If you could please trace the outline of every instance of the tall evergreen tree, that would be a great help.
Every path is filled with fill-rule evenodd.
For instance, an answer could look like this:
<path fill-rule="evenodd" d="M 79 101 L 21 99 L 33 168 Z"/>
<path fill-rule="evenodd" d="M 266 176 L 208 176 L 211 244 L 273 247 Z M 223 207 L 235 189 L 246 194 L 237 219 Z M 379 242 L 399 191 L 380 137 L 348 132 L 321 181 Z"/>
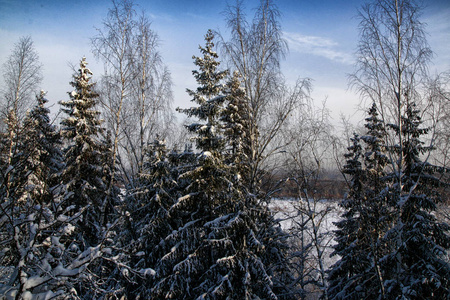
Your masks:
<path fill-rule="evenodd" d="M 123 200 L 117 206 L 117 210 L 120 214 L 110 231 L 111 252 L 103 254 L 104 259 L 102 264 L 97 264 L 93 272 L 102 280 L 90 281 L 89 291 L 86 291 L 85 296 L 91 298 L 99 297 L 107 291 L 109 296 L 118 298 L 125 297 L 129 299 L 142 298 L 151 298 L 152 289 L 155 273 L 153 269 L 158 259 L 165 254 L 161 252 L 164 248 L 159 245 L 173 231 L 172 224 L 173 220 L 168 213 L 170 208 L 183 193 L 190 180 L 176 180 L 180 174 L 192 169 L 191 167 L 195 158 L 193 153 L 189 148 L 182 152 L 168 150 L 164 141 L 155 140 L 147 146 L 142 172 L 133 185 L 133 189 L 128 188 Z"/>
<path fill-rule="evenodd" d="M 0 151 L 0 168 L 1 176 L 0 180 L 1 218 L 1 236 L 5 246 L 2 249 L 0 261 L 2 266 L 7 266 L 17 264 L 20 258 L 20 246 L 14 241 L 15 227 L 18 217 L 22 215 L 23 218 L 24 207 L 27 203 L 27 197 L 26 186 L 30 172 L 26 168 L 26 159 L 27 155 L 24 150 L 22 126 L 17 119 L 14 110 L 10 110 L 5 121 L 7 127 L 7 131 L 1 134 Z"/>
<path fill-rule="evenodd" d="M 400 180 L 395 180 L 400 177 L 395 174 L 391 176 L 394 180 L 391 195 L 395 214 L 394 227 L 387 233 L 388 240 L 393 242 L 393 251 L 388 254 L 385 259 L 385 269 L 386 291 L 388 298 L 439 299 L 444 299 L 450 297 L 450 265 L 445 258 L 450 247 L 449 225 L 438 221 L 433 213 L 437 209 L 436 205 L 441 199 L 437 189 L 443 183 L 436 175 L 444 171 L 443 169 L 430 164 L 426 159 L 432 147 L 426 147 L 421 139 L 423 135 L 427 134 L 429 129 L 421 127 L 422 121 L 418 110 L 413 101 L 407 103 L 406 113 L 401 120 L 402 126 L 390 125 L 396 134 L 403 138 L 403 147 L 392 147 L 392 151 L 401 151 L 404 159 Z M 402 186 L 398 187 L 401 182 Z"/>
<path fill-rule="evenodd" d="M 362 289 L 357 287 L 360 283 L 359 278 L 369 263 L 366 258 L 366 253 L 363 253 L 358 239 L 364 234 L 359 229 L 361 222 L 361 206 L 365 200 L 364 189 L 364 182 L 365 176 L 362 163 L 363 152 L 359 136 L 355 134 L 351 140 L 353 144 L 347 148 L 349 152 L 345 155 L 347 162 L 343 169 L 343 173 L 349 175 L 349 193 L 341 204 L 345 211 L 342 216 L 342 220 L 336 223 L 337 228 L 336 235 L 336 244 L 332 255 L 339 255 L 340 258 L 332 267 L 329 274 L 329 278 L 328 296 L 332 299 L 359 299 L 362 295 Z"/>
<path fill-rule="evenodd" d="M 435 189 L 443 184 L 434 174 L 444 170 L 421 160 L 431 151 L 432 147 L 425 147 L 420 137 L 427 133 L 427 129 L 420 127 L 421 123 L 419 112 L 413 103 L 409 103 L 405 116 L 402 116 L 402 126 L 388 125 L 397 135 L 401 135 L 403 147 L 395 146 L 387 147 L 385 143 L 387 133 L 382 121 L 378 118 L 377 107 L 373 105 L 366 120 L 367 135 L 360 138 L 365 142 L 364 153 L 355 138 L 344 171 L 351 176 L 349 199 L 343 202 L 346 211 L 343 216 L 343 220 L 338 223 L 337 242 L 334 253 L 341 256 L 340 260 L 332 267 L 329 278 L 330 282 L 329 293 L 331 299 L 358 299 L 362 298 L 385 299 L 442 299 L 449 296 L 448 276 L 450 268 L 444 256 L 450 245 L 449 225 L 438 223 L 433 213 L 440 198 Z M 397 174 L 389 163 L 389 157 L 404 157 L 401 174 Z"/>
<path fill-rule="evenodd" d="M 60 134 L 51 123 L 49 115 L 50 110 L 44 106 L 48 101 L 45 97 L 46 92 L 42 91 L 36 98 L 37 104 L 33 110 L 26 117 L 24 123 L 25 132 L 24 136 L 24 140 L 27 145 L 27 169 L 33 171 L 28 178 L 29 191 L 33 194 L 33 198 L 40 204 L 49 204 L 53 197 L 53 192 L 57 193 L 60 188 L 60 173 L 63 169 L 63 154 L 61 150 L 62 142 Z"/>
<path fill-rule="evenodd" d="M 44 98 L 45 93 L 41 92 L 37 97 L 38 104 L 27 116 L 24 121 L 23 132 L 21 136 L 20 151 L 14 151 L 9 169 L 14 180 L 8 197 L 2 199 L 0 229 L 1 240 L 9 246 L 3 247 L 0 256 L 2 271 L 9 269 L 13 272 L 2 272 L 2 282 L 0 286 L 0 293 L 8 298 L 24 299 L 28 298 L 47 299 L 73 295 L 73 289 L 78 277 L 85 269 L 87 265 L 99 252 L 95 249 L 84 249 L 75 236 L 75 225 L 84 208 L 76 209 L 72 206 L 62 209 L 61 206 L 64 190 L 60 184 L 59 176 L 63 166 L 62 153 L 60 149 L 61 141 L 59 134 L 51 124 L 48 116 L 49 110 L 43 106 L 48 101 Z M 1 191 L 5 187 L 2 180 Z"/>
<path fill-rule="evenodd" d="M 125 252 L 129 255 L 129 264 L 133 269 L 135 273 L 129 275 L 126 285 L 126 292 L 129 298 L 149 298 L 154 271 L 155 260 L 159 254 L 159 248 L 155 246 L 173 231 L 168 214 L 169 209 L 175 202 L 178 196 L 177 189 L 176 173 L 170 159 L 170 155 L 164 141 L 155 140 L 147 147 L 144 162 L 138 183 L 135 184 L 136 188 L 128 194 L 126 208 L 129 213 L 125 221 L 125 230 L 120 242 L 124 245 Z"/>
<path fill-rule="evenodd" d="M 92 245 L 96 243 L 100 237 L 101 231 L 101 209 L 105 196 L 106 186 L 103 180 L 103 170 L 102 166 L 104 149 L 99 139 L 102 131 L 99 113 L 95 108 L 97 104 L 98 94 L 94 89 L 95 83 L 90 82 L 92 73 L 87 67 L 87 59 L 83 58 L 80 63 L 80 68 L 74 76 L 71 84 L 75 89 L 69 93 L 70 101 L 60 101 L 63 111 L 68 116 L 61 122 L 62 128 L 62 136 L 67 142 L 67 146 L 64 150 L 66 167 L 62 175 L 68 193 L 65 199 L 65 207 L 72 205 L 78 207 L 89 206 L 83 214 L 83 220 L 79 223 L 83 238 L 87 243 Z"/>
<path fill-rule="evenodd" d="M 101 167 L 103 172 L 102 181 L 106 184 L 107 188 L 106 192 L 103 199 L 102 205 L 100 209 L 101 215 L 100 221 L 102 226 L 106 227 L 114 223 L 117 219 L 117 211 L 116 206 L 119 206 L 120 202 L 121 202 L 119 198 L 120 192 L 118 185 L 121 181 L 118 175 L 117 168 L 117 164 L 113 162 L 115 158 L 113 144 L 110 131 L 107 131 L 105 137 L 103 134 L 101 142 L 102 156 Z"/>
<path fill-rule="evenodd" d="M 225 166 L 222 161 L 222 153 L 224 146 L 224 139 L 218 134 L 220 129 L 218 116 L 224 99 L 222 79 L 226 76 L 226 72 L 219 72 L 217 68 L 219 64 L 216 60 L 217 55 L 213 50 L 213 35 L 210 30 L 206 36 L 206 47 L 199 47 L 204 57 L 194 57 L 195 64 L 199 67 L 199 71 L 195 70 L 193 74 L 199 84 L 197 91 L 187 90 L 198 106 L 180 110 L 189 116 L 197 118 L 206 123 L 194 123 L 187 126 L 188 130 L 196 134 L 195 140 L 197 149 L 203 151 L 198 157 L 198 164 L 193 170 L 181 176 L 190 178 L 190 185 L 186 188 L 189 194 L 179 198 L 171 208 L 169 214 L 173 221 L 176 230 L 167 237 L 162 247 L 169 252 L 161 258 L 156 267 L 157 274 L 161 277 L 157 280 L 154 290 L 154 297 L 171 298 L 175 297 L 196 298 L 212 287 L 208 283 L 209 279 L 205 277 L 207 271 L 215 263 L 212 249 L 217 247 L 219 241 L 209 238 L 207 229 L 204 224 L 215 219 L 220 212 L 215 210 L 220 204 L 226 192 L 227 187 Z"/>
<path fill-rule="evenodd" d="M 236 70 L 226 85 L 226 104 L 220 115 L 224 130 L 223 134 L 226 140 L 224 162 L 230 169 L 230 182 L 232 182 L 234 194 L 230 196 L 241 202 L 238 210 L 249 215 L 251 220 L 244 221 L 255 233 L 259 242 L 264 245 L 264 251 L 259 251 L 258 256 L 265 268 L 266 273 L 270 274 L 273 285 L 272 289 L 275 295 L 285 295 L 281 298 L 295 297 L 299 291 L 292 286 L 293 280 L 292 273 L 287 258 L 288 247 L 286 243 L 288 236 L 281 229 L 267 205 L 265 199 L 260 199 L 259 195 L 255 195 L 248 189 L 252 180 L 251 159 L 253 155 L 251 144 L 258 134 L 252 126 L 248 98 L 242 84 L 240 75 Z"/>
<path fill-rule="evenodd" d="M 420 1 L 386 0 L 375 0 L 366 2 L 360 11 L 360 34 L 361 38 L 358 48 L 357 70 L 351 78 L 354 85 L 361 93 L 364 98 L 368 98 L 377 103 L 382 122 L 387 129 L 387 135 L 384 139 L 385 159 L 380 156 L 376 164 L 367 156 L 365 161 L 370 202 L 374 211 L 369 214 L 372 226 L 365 222 L 357 229 L 366 231 L 369 241 L 379 241 L 375 248 L 379 259 L 372 259 L 378 269 L 375 277 L 380 287 L 378 294 L 374 285 L 370 288 L 378 298 L 395 299 L 442 299 L 449 298 L 448 276 L 449 264 L 442 259 L 442 254 L 449 250 L 448 225 L 438 223 L 434 216 L 434 211 L 439 200 L 435 187 L 441 184 L 435 174 L 440 170 L 426 162 L 432 148 L 423 146 L 423 137 L 427 134 L 427 130 L 421 127 L 421 121 L 414 103 L 430 103 L 435 99 L 424 94 L 428 80 L 428 66 L 432 53 L 426 40 L 425 24 L 420 21 L 422 5 Z"/>
<path fill-rule="evenodd" d="M 386 175 L 386 168 L 388 160 L 385 143 L 386 130 L 378 114 L 375 102 L 368 112 L 365 125 L 367 132 L 363 137 L 355 137 L 347 155 L 347 164 L 344 168 L 344 174 L 348 174 L 351 179 L 349 187 L 350 191 L 348 197 L 343 203 L 342 207 L 346 210 L 343 216 L 343 220 L 338 223 L 337 239 L 338 243 L 335 248 L 335 253 L 342 257 L 331 269 L 329 294 L 332 299 L 340 299 L 344 298 L 355 299 L 371 297 L 385 297 L 383 273 L 381 267 L 382 258 L 389 250 L 384 239 L 385 234 L 392 227 L 392 210 L 389 203 L 388 190 L 389 182 Z M 364 144 L 360 144 L 361 140 Z"/>
<path fill-rule="evenodd" d="M 246 95 L 245 90 L 241 85 L 240 74 L 236 70 L 226 86 L 226 92 L 227 98 L 226 105 L 221 114 L 221 121 L 223 122 L 224 134 L 227 144 L 225 161 L 233 170 L 237 174 L 236 183 L 240 183 L 240 188 L 245 189 L 248 187 L 250 179 L 250 164 L 249 160 L 251 156 L 251 147 L 249 143 L 251 133 L 248 101 Z"/>
<path fill-rule="evenodd" d="M 21 145 L 22 135 L 21 133 L 22 127 L 17 118 L 13 109 L 8 114 L 5 121 L 8 130 L 4 133 L 1 133 L 0 154 L 0 160 L 2 173 L 1 174 L 1 182 L 2 186 L 1 195 L 4 200 L 12 199 L 17 200 L 21 198 L 20 193 L 23 193 L 24 180 L 24 176 L 20 173 L 23 168 L 24 163 L 23 159 L 19 160 L 18 158 L 21 154 L 22 147 Z"/>
<path fill-rule="evenodd" d="M 364 163 L 365 177 L 364 192 L 366 196 L 366 201 L 362 204 L 361 216 L 362 222 L 359 230 L 364 233 L 362 239 L 369 263 L 362 280 L 361 286 L 365 292 L 365 296 L 377 294 L 385 297 L 383 270 L 381 269 L 382 259 L 389 250 L 385 241 L 385 236 L 387 232 L 392 226 L 392 208 L 389 201 L 389 196 L 388 187 L 390 183 L 387 173 L 388 157 L 386 146 L 386 129 L 382 121 L 379 117 L 377 105 L 374 101 L 369 111 L 365 126 L 368 133 L 360 138 L 365 142 L 364 153 Z"/>
<path fill-rule="evenodd" d="M 221 82 L 227 73 L 218 71 L 217 55 L 213 50 L 213 35 L 210 30 L 206 36 L 206 46 L 200 48 L 204 57 L 195 57 L 195 64 L 199 67 L 199 71 L 192 71 L 199 85 L 196 91 L 188 90 L 197 106 L 180 110 L 190 116 L 198 118 L 199 122 L 192 123 L 186 127 L 194 134 L 197 149 L 201 151 L 197 157 L 197 163 L 194 168 L 180 176 L 179 180 L 187 179 L 189 185 L 185 188 L 188 193 L 177 199 L 176 203 L 169 209 L 168 216 L 174 230 L 157 246 L 161 254 L 155 267 L 156 279 L 152 293 L 153 298 L 204 299 L 253 299 L 258 298 L 277 299 L 272 278 L 275 271 L 267 267 L 261 257 L 268 251 L 276 252 L 272 248 L 268 247 L 269 243 L 258 236 L 263 217 L 267 212 L 264 206 L 260 206 L 254 197 L 246 197 L 246 193 L 239 189 L 239 177 L 233 159 L 227 160 L 227 149 L 232 149 L 232 144 L 228 145 L 225 137 L 223 120 L 229 118 L 222 114 L 227 97 L 225 87 Z M 241 137 L 236 136 L 236 142 Z"/>

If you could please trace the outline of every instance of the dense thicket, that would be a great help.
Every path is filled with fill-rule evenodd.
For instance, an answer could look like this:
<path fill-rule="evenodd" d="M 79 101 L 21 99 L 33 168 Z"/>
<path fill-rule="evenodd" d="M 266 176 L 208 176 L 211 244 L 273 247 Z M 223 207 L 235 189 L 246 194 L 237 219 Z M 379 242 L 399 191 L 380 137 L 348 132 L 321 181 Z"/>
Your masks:
<path fill-rule="evenodd" d="M 339 261 L 331 268 L 329 276 L 330 283 L 329 296 L 333 299 L 357 299 L 370 297 L 383 299 L 412 298 L 442 299 L 449 295 L 450 284 L 447 280 L 450 268 L 446 255 L 450 245 L 449 225 L 438 221 L 433 213 L 441 199 L 438 191 L 439 187 L 446 184 L 440 179 L 443 168 L 434 166 L 420 157 L 426 157 L 433 147 L 426 147 L 421 139 L 428 129 L 422 128 L 419 113 L 414 104 L 410 104 L 406 115 L 402 117 L 402 129 L 404 148 L 388 147 L 384 144 L 387 129 L 380 120 L 374 103 L 366 120 L 367 134 L 361 137 L 355 136 L 347 154 L 347 163 L 344 167 L 344 173 L 349 176 L 350 193 L 342 205 L 346 211 L 343 215 L 343 220 L 338 223 L 337 240 L 334 254 L 340 256 Z M 397 151 L 402 151 L 405 161 L 401 171 L 401 183 L 388 162 L 388 157 L 396 154 Z M 398 127 L 391 124 L 390 126 L 399 136 Z M 400 193 L 398 187 L 402 183 Z"/>
<path fill-rule="evenodd" d="M 0 287 L 1 294 L 9 298 L 23 299 L 30 298 L 50 298 L 73 294 L 74 288 L 85 270 L 88 262 L 98 256 L 98 248 L 86 247 L 77 234 L 79 221 L 87 206 L 83 205 L 65 205 L 70 193 L 61 179 L 61 173 L 65 168 L 60 134 L 50 122 L 49 111 L 44 105 L 47 101 L 44 97 L 46 93 L 42 92 L 37 96 L 37 106 L 26 116 L 22 126 L 11 116 L 8 123 L 20 129 L 18 136 L 12 135 L 1 136 L 7 147 L 2 147 L 1 174 L 1 206 L 0 231 L 2 247 L 0 256 L 2 280 Z"/>
<path fill-rule="evenodd" d="M 186 189 L 187 193 L 177 199 L 168 212 L 168 219 L 175 229 L 157 247 L 161 249 L 162 257 L 156 263 L 156 282 L 151 294 L 156 298 L 173 298 L 184 299 L 199 298 L 224 299 L 228 297 L 235 299 L 251 299 L 256 296 L 268 299 L 287 298 L 294 293 L 288 290 L 288 282 L 286 266 L 282 267 L 284 257 L 281 232 L 271 222 L 271 214 L 263 204 L 242 189 L 242 178 L 248 178 L 248 169 L 237 164 L 243 155 L 243 145 L 239 142 L 244 133 L 243 129 L 231 131 L 233 124 L 220 121 L 237 117 L 232 108 L 245 98 L 245 92 L 239 92 L 238 76 L 234 77 L 229 85 L 231 89 L 227 92 L 223 83 L 226 73 L 218 70 L 217 54 L 213 50 L 213 35 L 211 31 L 205 36 L 206 46 L 200 48 L 204 57 L 195 57 L 195 63 L 200 70 L 192 71 L 199 85 L 196 91 L 188 90 L 196 106 L 181 111 L 200 121 L 186 126 L 193 134 L 196 148 L 200 150 L 192 169 L 180 176 L 190 182 Z M 226 102 L 228 109 L 224 109 Z"/>
<path fill-rule="evenodd" d="M 417 2 L 396 0 L 392 1 L 379 0 L 366 3 L 360 12 L 360 41 L 358 51 L 357 70 L 351 79 L 362 95 L 374 103 L 366 120 L 367 134 L 361 138 L 355 137 L 353 146 L 349 148 L 348 160 L 343 172 L 350 177 L 350 195 L 343 203 L 346 212 L 338 226 L 338 242 L 334 252 L 342 257 L 330 270 L 330 294 L 333 299 L 371 297 L 385 299 L 440 299 L 448 297 L 450 288 L 448 281 L 449 267 L 447 252 L 449 248 L 449 226 L 436 219 L 435 213 L 441 200 L 440 192 L 448 183 L 442 174 L 448 172 L 446 168 L 434 166 L 430 163 L 431 153 L 434 149 L 433 142 L 427 147 L 425 142 L 435 124 L 424 125 L 422 116 L 426 115 L 421 107 L 440 98 L 427 96 L 424 86 L 427 82 L 427 68 L 431 53 L 425 37 L 424 26 L 420 21 L 421 6 Z"/>

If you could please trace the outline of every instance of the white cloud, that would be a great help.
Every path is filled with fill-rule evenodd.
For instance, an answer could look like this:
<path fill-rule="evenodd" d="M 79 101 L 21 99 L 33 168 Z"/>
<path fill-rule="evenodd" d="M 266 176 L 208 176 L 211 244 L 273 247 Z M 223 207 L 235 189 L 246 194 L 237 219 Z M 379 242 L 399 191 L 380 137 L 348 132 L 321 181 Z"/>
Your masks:
<path fill-rule="evenodd" d="M 297 52 L 302 53 L 310 54 L 327 58 L 327 59 L 335 61 L 346 64 L 353 64 L 353 59 L 351 55 L 347 53 L 337 50 L 339 44 L 331 39 L 315 36 L 309 36 L 296 33 L 284 32 L 284 36 L 289 44 L 290 49 Z"/>
<path fill-rule="evenodd" d="M 160 21 L 165 22 L 172 23 L 176 20 L 175 19 L 172 15 L 164 13 L 155 14 L 153 13 L 147 13 L 153 21 Z"/>

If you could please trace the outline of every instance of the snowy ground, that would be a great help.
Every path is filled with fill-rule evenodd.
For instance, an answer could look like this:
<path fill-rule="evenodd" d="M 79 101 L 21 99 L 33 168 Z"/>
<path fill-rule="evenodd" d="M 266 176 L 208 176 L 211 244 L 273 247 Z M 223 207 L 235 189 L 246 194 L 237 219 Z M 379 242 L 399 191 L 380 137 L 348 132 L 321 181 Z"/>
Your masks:
<path fill-rule="evenodd" d="M 270 202 L 269 206 L 271 210 L 276 212 L 276 216 L 280 221 L 281 225 L 284 230 L 288 230 L 294 226 L 296 220 L 295 218 L 298 214 L 298 210 L 299 206 L 302 209 L 308 208 L 308 204 L 303 200 L 299 201 L 298 199 L 275 199 Z M 320 200 L 315 203 L 310 202 L 309 208 L 314 208 L 316 213 L 322 212 L 326 209 L 330 210 L 327 214 L 323 222 L 322 226 L 322 230 L 332 232 L 337 228 L 334 223 L 340 220 L 340 215 L 342 214 L 342 210 L 339 206 L 339 201 L 334 200 L 330 201 L 326 200 Z"/>

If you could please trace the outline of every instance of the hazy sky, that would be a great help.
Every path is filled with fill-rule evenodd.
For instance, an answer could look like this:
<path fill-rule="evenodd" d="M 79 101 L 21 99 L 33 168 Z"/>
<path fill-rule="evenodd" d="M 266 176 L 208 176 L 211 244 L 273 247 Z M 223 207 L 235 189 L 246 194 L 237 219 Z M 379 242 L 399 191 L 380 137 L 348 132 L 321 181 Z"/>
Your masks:
<path fill-rule="evenodd" d="M 307 77 L 313 80 L 313 96 L 318 103 L 327 98 L 327 106 L 332 112 L 332 116 L 337 120 L 341 112 L 351 116 L 355 111 L 358 98 L 353 92 L 348 90 L 347 74 L 354 70 L 354 54 L 358 40 L 358 27 L 357 10 L 364 1 L 350 0 L 277 0 L 276 3 L 282 14 L 282 28 L 291 52 L 282 64 L 283 71 L 288 81 L 293 82 L 299 77 Z M 101 64 L 97 62 L 91 52 L 90 39 L 96 35 L 96 28 L 102 28 L 102 22 L 111 6 L 111 0 L 55 0 L 51 1 L 35 0 L 0 0 L 0 64 L 2 65 L 10 54 L 13 45 L 22 36 L 31 35 L 44 67 L 42 89 L 48 92 L 47 97 L 54 105 L 58 100 L 68 99 L 67 92 L 71 90 L 69 83 L 72 73 L 71 64 L 78 64 L 81 57 L 85 56 L 94 75 L 94 80 L 98 80 L 102 72 Z M 204 45 L 204 35 L 209 28 L 226 32 L 223 13 L 227 2 L 215 0 L 135 0 L 139 10 L 143 8 L 152 21 L 152 27 L 158 34 L 161 40 L 160 51 L 171 72 L 174 85 L 174 106 L 190 106 L 189 97 L 185 92 L 186 88 L 195 88 L 196 84 L 190 72 L 195 68 L 191 55 L 199 55 L 198 45 Z M 431 68 L 432 73 L 450 70 L 450 0 L 430 0 L 424 2 L 426 6 L 422 20 L 427 23 L 428 41 L 435 54 Z M 260 0 L 247 0 L 245 4 L 250 20 Z M 51 111 L 58 110 L 57 104 Z"/>

